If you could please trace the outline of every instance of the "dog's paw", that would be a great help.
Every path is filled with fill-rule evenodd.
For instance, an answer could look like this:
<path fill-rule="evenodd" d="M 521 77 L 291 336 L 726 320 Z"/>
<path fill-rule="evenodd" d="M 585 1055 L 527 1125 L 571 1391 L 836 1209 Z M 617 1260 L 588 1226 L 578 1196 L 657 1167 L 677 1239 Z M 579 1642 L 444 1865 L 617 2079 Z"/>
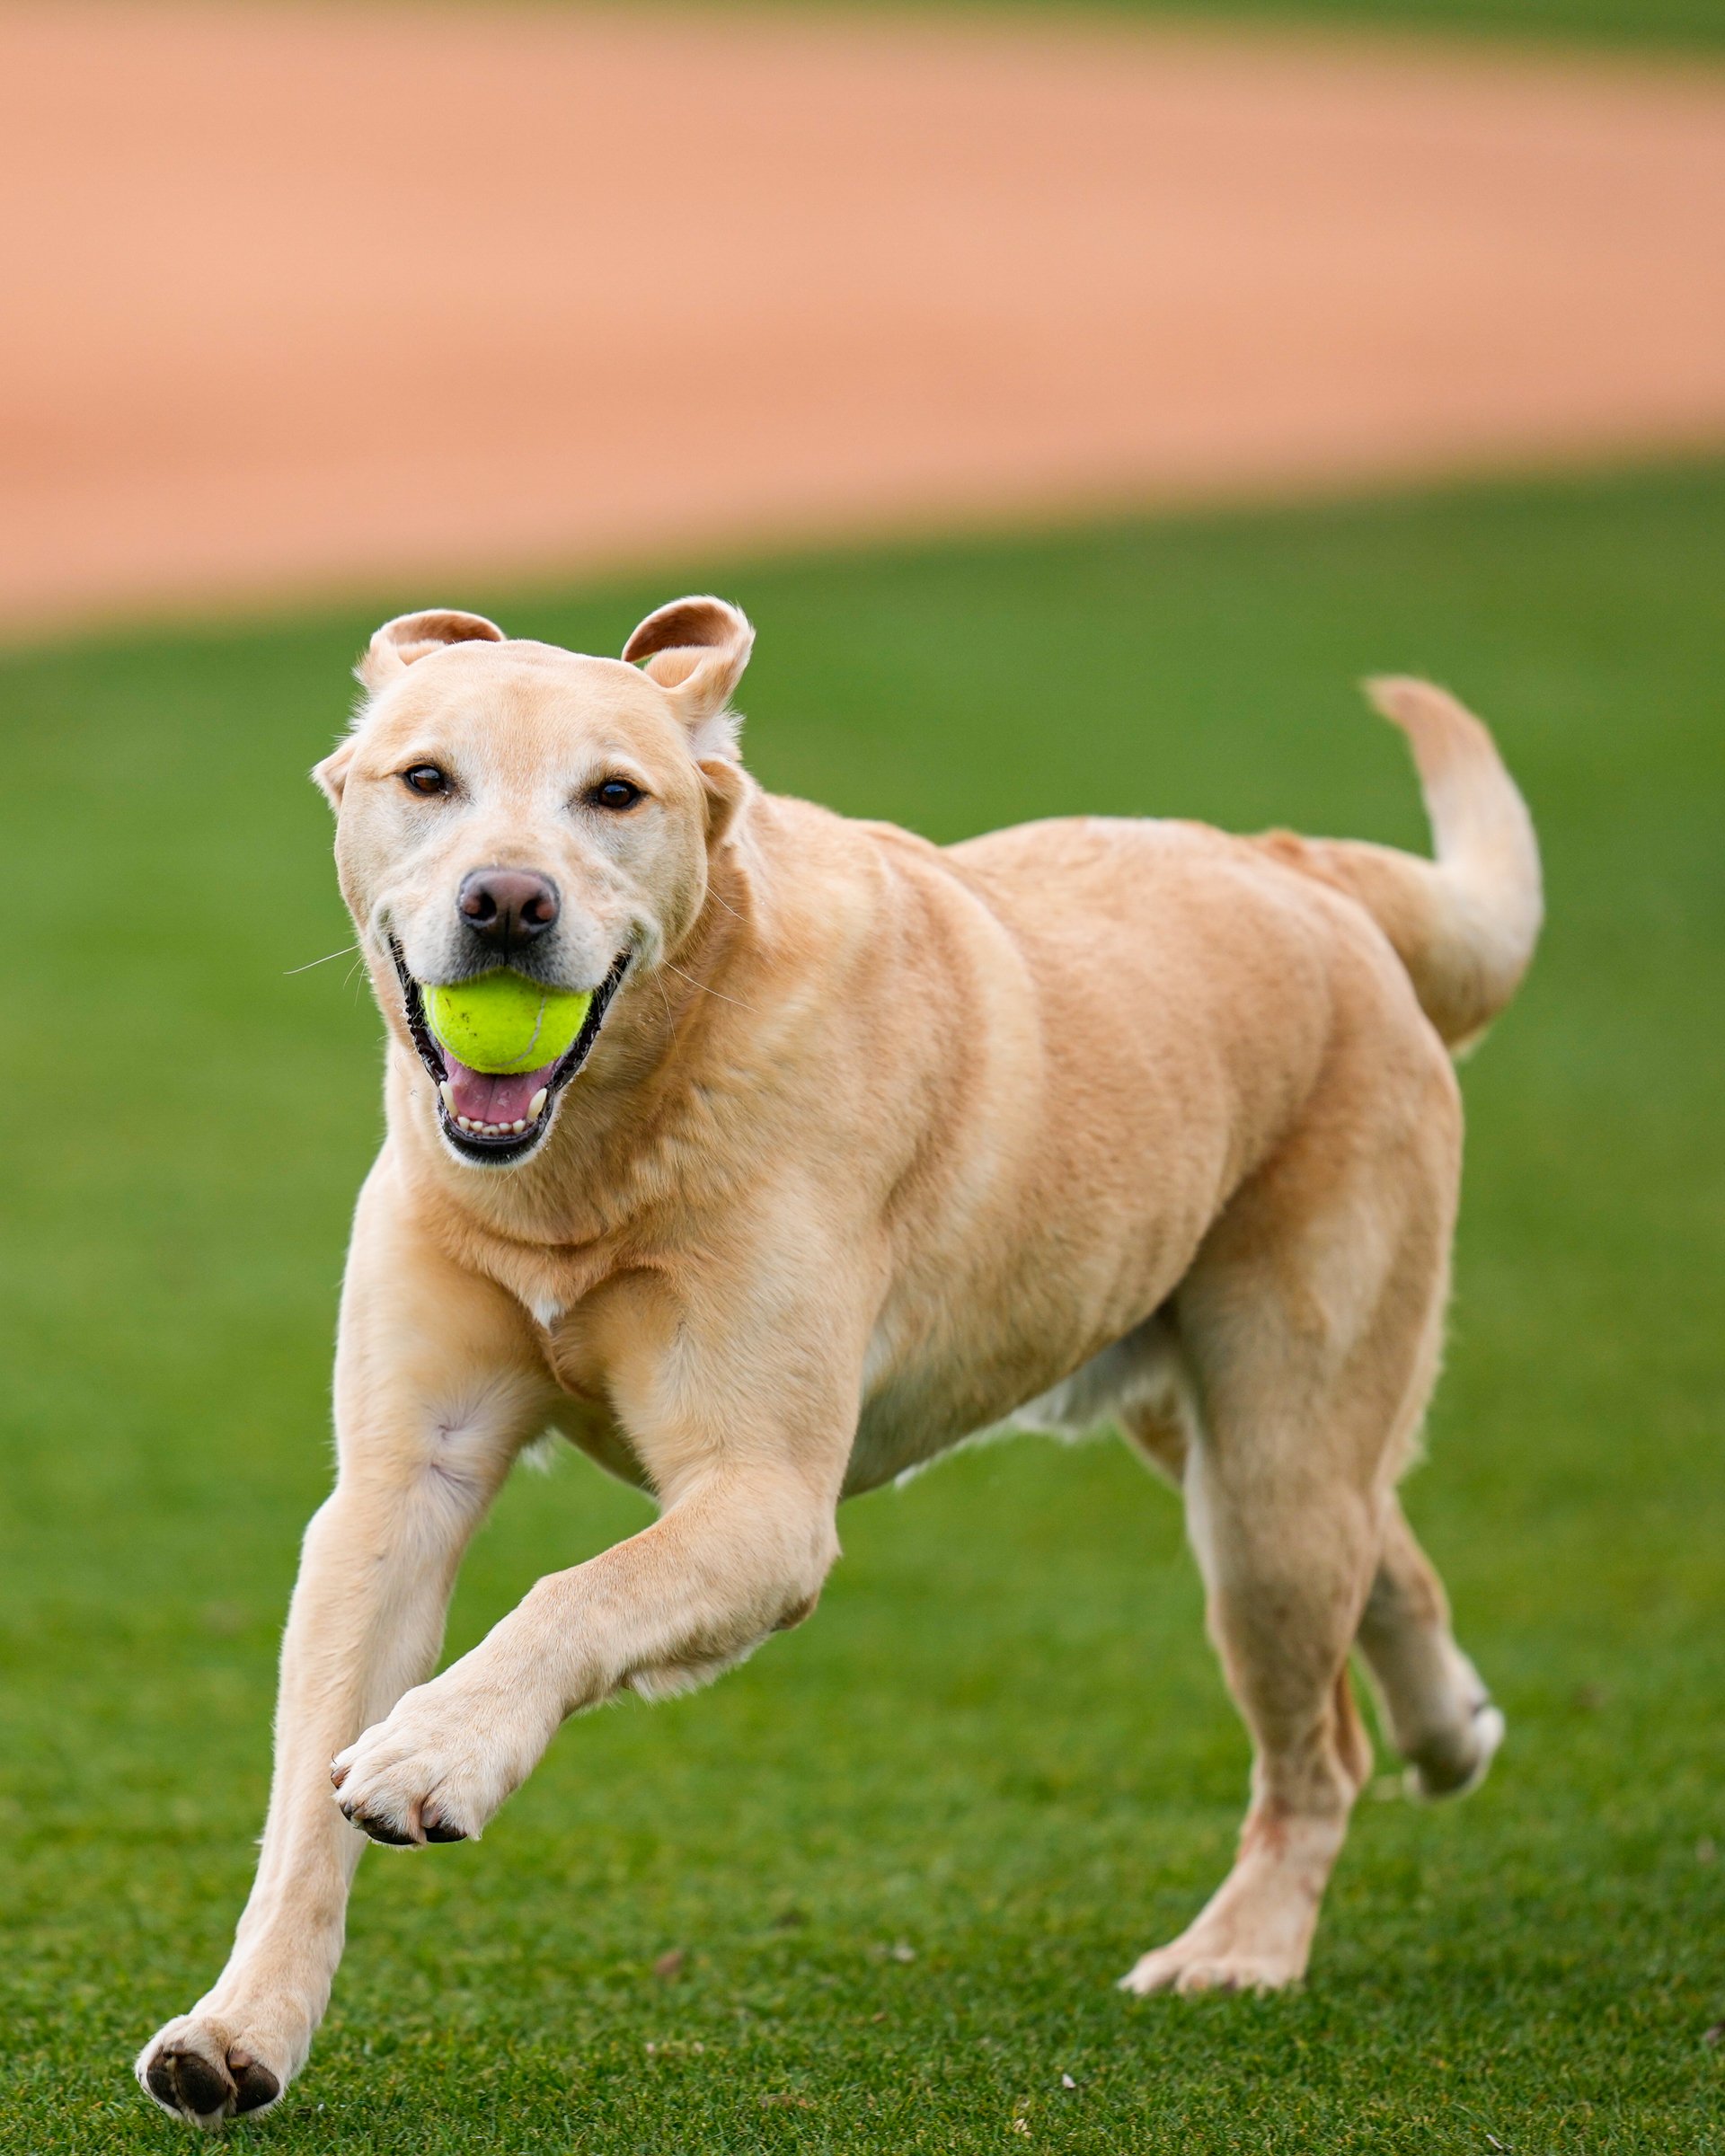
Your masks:
<path fill-rule="evenodd" d="M 516 1705 L 505 1707 L 448 1684 L 446 1677 L 406 1693 L 385 1721 L 373 1727 L 332 1762 L 331 1776 L 340 1807 L 350 1822 L 380 1843 L 404 1848 L 478 1837 L 494 1813 L 536 1763 L 552 1731 L 529 1720 Z"/>
<path fill-rule="evenodd" d="M 1120 1989 L 1139 1996 L 1171 1992 L 1187 1995 L 1202 1992 L 1264 1993 L 1282 1989 L 1300 1981 L 1305 1970 L 1303 1957 L 1296 1962 L 1292 1957 L 1246 1953 L 1234 1950 L 1207 1950 L 1201 1942 L 1183 1939 L 1145 1955 L 1118 1984 Z"/>
<path fill-rule="evenodd" d="M 172 2019 L 144 2046 L 134 2068 L 143 2091 L 169 2114 L 202 2128 L 216 2129 L 236 2116 L 259 2114 L 278 2101 L 290 2076 L 290 2064 L 269 2037 L 217 2017 L 194 2013 Z"/>
<path fill-rule="evenodd" d="M 1483 1692 L 1472 1706 L 1469 1719 L 1459 1739 L 1449 1738 L 1422 1746 L 1411 1755 L 1405 1778 L 1408 1793 L 1428 1802 L 1465 1796 L 1481 1786 L 1507 1733 L 1507 1725 L 1502 1713 Z"/>

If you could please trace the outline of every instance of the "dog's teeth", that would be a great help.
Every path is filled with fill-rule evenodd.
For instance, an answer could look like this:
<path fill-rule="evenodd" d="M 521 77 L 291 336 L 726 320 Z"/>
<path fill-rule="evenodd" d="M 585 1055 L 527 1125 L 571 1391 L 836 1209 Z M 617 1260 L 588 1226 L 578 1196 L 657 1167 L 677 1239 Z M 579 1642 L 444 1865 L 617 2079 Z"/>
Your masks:
<path fill-rule="evenodd" d="M 492 1122 L 479 1118 L 471 1118 L 456 1112 L 451 1086 L 446 1082 L 439 1090 L 452 1119 L 459 1129 L 474 1136 L 494 1139 L 524 1135 L 548 1098 L 548 1090 L 541 1088 L 530 1105 L 528 1116 L 510 1121 Z"/>
<path fill-rule="evenodd" d="M 445 1080 L 438 1088 L 446 1109 L 454 1118 L 456 1114 L 456 1101 L 452 1084 Z"/>

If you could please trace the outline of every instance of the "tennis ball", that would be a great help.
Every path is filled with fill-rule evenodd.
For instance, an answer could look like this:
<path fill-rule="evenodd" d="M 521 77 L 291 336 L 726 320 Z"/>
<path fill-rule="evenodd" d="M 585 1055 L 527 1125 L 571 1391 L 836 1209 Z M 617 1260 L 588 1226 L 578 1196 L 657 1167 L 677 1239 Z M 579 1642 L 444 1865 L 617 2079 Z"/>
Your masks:
<path fill-rule="evenodd" d="M 450 1054 L 473 1071 L 494 1075 L 524 1074 L 557 1061 L 572 1046 L 592 1003 L 592 994 L 554 991 L 509 970 L 498 969 L 454 985 L 428 987 L 422 992 L 431 1031 Z"/>

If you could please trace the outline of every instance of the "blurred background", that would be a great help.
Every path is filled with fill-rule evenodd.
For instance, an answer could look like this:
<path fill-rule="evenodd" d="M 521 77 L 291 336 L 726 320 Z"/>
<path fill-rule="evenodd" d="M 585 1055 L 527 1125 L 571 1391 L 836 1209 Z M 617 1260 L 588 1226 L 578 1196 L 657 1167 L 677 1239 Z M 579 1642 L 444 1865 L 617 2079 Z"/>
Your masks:
<path fill-rule="evenodd" d="M 702 6 L 0 4 L 0 693 L 9 936 L 0 1263 L 0 2150 L 154 2149 L 176 2133 L 131 2087 L 129 2054 L 220 1966 L 262 1817 L 275 1649 L 303 1523 L 328 1487 L 328 1360 L 349 1211 L 380 1133 L 378 1020 L 349 962 L 323 807 L 303 776 L 346 720 L 350 661 L 378 619 L 444 602 L 596 652 L 678 591 L 722 590 L 757 623 L 745 748 L 764 782 L 946 838 L 1048 812 L 1169 813 L 1424 843 L 1412 776 L 1352 686 L 1372 670 L 1429 672 L 1489 717 L 1541 825 L 1552 922 L 1530 984 L 1464 1078 L 1472 1133 L 1451 1353 L 1410 1505 L 1511 1728 L 1491 1784 L 1453 1813 L 1404 1804 L 1387 1754 L 1340 1868 L 1307 1989 L 1272 2001 L 1122 2001 L 1110 1979 L 1189 1917 L 1225 1868 L 1245 1786 L 1246 1745 L 1209 1657 L 1177 1507 L 1114 1445 L 994 1447 L 853 1507 L 819 1617 L 702 1697 L 575 1725 L 480 1846 L 363 1867 L 336 2003 L 309 2070 L 258 2133 L 287 2151 L 1706 2151 L 1725 2148 L 1725 1491 L 1721 1479 L 1725 904 L 1720 593 L 1725 576 L 1725 6 L 1718 0 L 1281 0 L 1280 5 Z M 512 1484 L 466 1568 L 449 1636 L 460 1652 L 532 1583 L 640 1525 L 641 1505 L 571 1455 Z"/>

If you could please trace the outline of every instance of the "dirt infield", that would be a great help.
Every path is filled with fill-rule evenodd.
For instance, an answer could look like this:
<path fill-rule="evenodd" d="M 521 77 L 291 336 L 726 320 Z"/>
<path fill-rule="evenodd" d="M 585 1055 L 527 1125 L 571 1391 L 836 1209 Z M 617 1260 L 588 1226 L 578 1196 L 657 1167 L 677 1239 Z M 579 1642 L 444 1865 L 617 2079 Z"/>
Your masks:
<path fill-rule="evenodd" d="M 0 628 L 385 581 L 436 598 L 482 575 L 922 523 L 1255 491 L 1725 437 L 1725 74 L 1145 31 L 605 14 L 55 6 L 0 10 L 0 251 L 8 267 L 0 356 Z"/>

